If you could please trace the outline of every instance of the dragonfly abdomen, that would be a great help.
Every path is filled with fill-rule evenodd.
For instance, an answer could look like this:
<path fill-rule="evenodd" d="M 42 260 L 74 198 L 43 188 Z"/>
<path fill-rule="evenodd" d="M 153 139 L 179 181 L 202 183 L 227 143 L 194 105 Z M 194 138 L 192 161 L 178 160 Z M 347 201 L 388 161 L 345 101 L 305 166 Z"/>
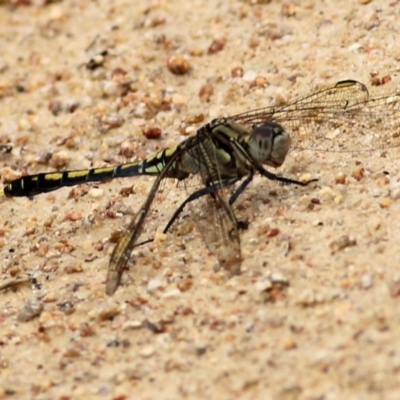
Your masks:
<path fill-rule="evenodd" d="M 58 172 L 43 173 L 22 177 L 15 180 L 6 185 L 3 190 L 6 197 L 10 197 L 33 196 L 38 194 L 52 191 L 60 188 L 60 187 L 76 185 L 92 181 L 100 181 L 110 179 L 116 176 L 116 171 L 118 167 L 107 167 L 103 168 L 97 168 L 86 170 L 78 170 Z"/>
<path fill-rule="evenodd" d="M 117 166 L 94 168 L 90 169 L 43 173 L 21 177 L 11 182 L 4 187 L 3 192 L 6 197 L 14 197 L 33 196 L 42 193 L 53 191 L 65 186 L 72 186 L 89 182 L 107 180 L 119 177 L 128 177 L 142 175 L 158 175 L 163 169 L 174 153 L 174 150 L 166 149 L 140 162 L 122 164 Z"/>

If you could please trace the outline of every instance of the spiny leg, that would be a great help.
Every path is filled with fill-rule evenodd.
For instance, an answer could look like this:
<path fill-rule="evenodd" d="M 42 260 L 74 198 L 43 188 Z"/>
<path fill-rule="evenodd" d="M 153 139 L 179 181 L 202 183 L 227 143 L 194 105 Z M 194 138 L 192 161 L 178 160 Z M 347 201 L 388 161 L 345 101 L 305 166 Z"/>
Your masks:
<path fill-rule="evenodd" d="M 207 186 L 191 194 L 176 210 L 166 226 L 163 231 L 164 235 L 172 225 L 188 203 L 198 199 L 203 196 L 209 194 L 213 194 L 217 190 L 221 188 L 235 184 L 241 178 L 235 177 L 237 178 L 226 179 L 222 181 L 217 185 L 213 185 Z"/>

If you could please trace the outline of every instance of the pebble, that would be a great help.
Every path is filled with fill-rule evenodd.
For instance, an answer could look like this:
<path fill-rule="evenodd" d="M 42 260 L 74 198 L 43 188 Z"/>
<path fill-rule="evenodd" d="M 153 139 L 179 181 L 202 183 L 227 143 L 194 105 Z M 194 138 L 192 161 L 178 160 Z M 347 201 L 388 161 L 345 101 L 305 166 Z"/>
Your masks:
<path fill-rule="evenodd" d="M 257 73 L 256 72 L 252 70 L 249 70 L 245 72 L 242 79 L 243 79 L 244 82 L 248 82 L 249 83 L 253 82 L 256 78 L 257 77 Z"/>
<path fill-rule="evenodd" d="M 318 302 L 314 290 L 310 289 L 305 289 L 299 294 L 295 300 L 296 305 L 306 306 L 310 306 L 315 304 Z"/>
<path fill-rule="evenodd" d="M 91 188 L 88 193 L 88 195 L 92 198 L 96 199 L 101 198 L 104 194 L 104 190 L 99 188 Z"/>
<path fill-rule="evenodd" d="M 400 188 L 396 188 L 391 191 L 391 198 L 395 201 L 400 199 Z"/>
<path fill-rule="evenodd" d="M 363 274 L 361 277 L 360 282 L 360 287 L 365 290 L 370 288 L 371 286 L 372 288 L 372 279 L 371 275 L 367 274 Z"/>
<path fill-rule="evenodd" d="M 30 299 L 32 300 L 28 300 L 24 306 L 20 311 L 17 316 L 17 320 L 20 322 L 27 322 L 39 316 L 43 310 L 43 303 L 38 299 Z"/>
<path fill-rule="evenodd" d="M 88 315 L 90 317 L 94 317 L 99 321 L 103 321 L 110 320 L 121 312 L 121 311 L 120 307 L 116 304 L 112 304 L 103 306 L 99 309 L 96 309 L 92 311 L 94 312 L 89 312 Z"/>
<path fill-rule="evenodd" d="M 103 92 L 105 96 L 110 97 L 114 97 L 120 95 L 122 89 L 120 85 L 117 82 L 113 81 L 105 81 L 103 87 Z"/>
<path fill-rule="evenodd" d="M 286 350 L 291 350 L 297 348 L 297 344 L 295 340 L 291 335 L 290 337 L 288 337 L 284 338 L 283 343 L 283 349 Z"/>
<path fill-rule="evenodd" d="M 257 291 L 262 292 L 263 292 L 272 288 L 272 284 L 270 280 L 266 277 L 262 277 L 255 282 L 254 287 Z"/>
<path fill-rule="evenodd" d="M 101 133 L 105 133 L 112 129 L 115 129 L 120 127 L 125 123 L 125 119 L 119 114 L 115 113 L 111 114 L 110 114 L 102 116 L 99 120 L 99 130 Z"/>
<path fill-rule="evenodd" d="M 141 356 L 146 358 L 151 357 L 154 353 L 155 351 L 154 346 L 150 345 L 146 345 L 140 350 L 140 354 Z"/>
<path fill-rule="evenodd" d="M 214 92 L 214 88 L 212 84 L 208 83 L 205 83 L 200 89 L 199 93 L 199 97 L 201 102 L 209 102 Z"/>
<path fill-rule="evenodd" d="M 143 135 L 148 139 L 158 139 L 160 138 L 162 133 L 161 129 L 155 126 L 147 126 L 142 129 Z"/>
<path fill-rule="evenodd" d="M 167 67 L 169 71 L 176 75 L 183 75 L 187 73 L 188 73 L 191 68 L 191 66 L 189 62 L 184 56 L 180 55 L 171 55 L 167 60 Z"/>
<path fill-rule="evenodd" d="M 231 73 L 231 77 L 234 78 L 239 78 L 243 77 L 244 73 L 244 71 L 242 67 L 241 66 L 237 66 L 237 67 L 232 68 Z"/>
<path fill-rule="evenodd" d="M 307 174 L 303 174 L 299 179 L 300 182 L 305 183 L 309 182 L 312 178 L 313 179 L 312 175 L 309 173 L 305 173 Z"/>
<path fill-rule="evenodd" d="M 187 104 L 187 98 L 185 96 L 176 93 L 172 95 L 172 103 L 176 106 L 183 106 Z"/>
<path fill-rule="evenodd" d="M 318 193 L 318 197 L 323 198 L 321 199 L 331 200 L 335 198 L 336 196 L 336 192 L 331 189 L 333 188 L 327 187 L 323 187 Z"/>
<path fill-rule="evenodd" d="M 392 203 L 392 199 L 391 199 L 387 197 L 386 197 L 382 199 L 381 199 L 379 203 L 380 207 L 382 208 L 386 208 L 390 207 Z"/>
<path fill-rule="evenodd" d="M 338 184 L 345 184 L 346 182 L 346 175 L 343 173 L 339 172 L 336 176 L 335 179 L 335 183 Z"/>
<path fill-rule="evenodd" d="M 360 43 L 356 42 L 354 43 L 349 46 L 348 45 L 348 50 L 351 51 L 355 51 L 359 50 L 362 46 Z"/>
<path fill-rule="evenodd" d="M 149 293 L 153 293 L 158 290 L 163 288 L 165 284 L 165 282 L 159 279 L 151 279 L 148 284 L 147 286 L 147 290 Z"/>
<path fill-rule="evenodd" d="M 277 283 L 286 285 L 289 284 L 289 280 L 288 279 L 282 272 L 278 271 L 274 271 L 269 274 L 269 278 L 271 282 L 276 284 Z"/>
<path fill-rule="evenodd" d="M 225 39 L 221 38 L 217 38 L 219 39 L 215 39 L 211 44 L 208 49 L 208 54 L 213 54 L 219 52 L 223 50 L 225 46 Z"/>
<path fill-rule="evenodd" d="M 190 135 L 194 134 L 197 130 L 195 127 L 191 126 L 190 126 L 186 128 L 185 131 L 185 135 L 189 136 Z"/>
<path fill-rule="evenodd" d="M 167 291 L 164 293 L 162 295 L 163 298 L 167 298 L 181 296 L 181 294 L 182 294 L 180 290 L 176 288 L 177 289 L 174 289 Z"/>
<path fill-rule="evenodd" d="M 258 245 L 259 243 L 259 239 L 257 238 L 252 238 L 248 240 L 248 243 L 251 245 Z"/>
<path fill-rule="evenodd" d="M 337 239 L 332 241 L 329 245 L 331 249 L 332 253 L 337 253 L 335 252 L 341 251 L 348 247 L 352 247 L 357 245 L 357 240 L 354 238 L 347 235 L 342 235 Z"/>

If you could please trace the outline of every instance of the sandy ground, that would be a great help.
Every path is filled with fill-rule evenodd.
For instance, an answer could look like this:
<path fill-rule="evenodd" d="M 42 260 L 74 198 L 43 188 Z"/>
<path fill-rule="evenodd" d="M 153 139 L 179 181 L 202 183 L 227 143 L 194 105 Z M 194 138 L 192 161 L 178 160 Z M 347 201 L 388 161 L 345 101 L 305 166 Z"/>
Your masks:
<path fill-rule="evenodd" d="M 123 284 L 112 298 L 104 294 L 106 272 L 113 239 L 143 203 L 154 179 L 142 177 L 62 189 L 32 198 L 3 199 L 1 206 L 0 240 L 1 254 L 0 397 L 19 399 L 316 399 L 400 399 L 400 267 L 399 263 L 400 209 L 398 148 L 387 152 L 349 153 L 292 152 L 279 172 L 296 179 L 307 176 L 320 180 L 308 187 L 284 187 L 257 177 L 236 205 L 237 214 L 251 223 L 248 230 L 242 233 L 242 275 L 228 280 L 213 271 L 217 261 L 207 250 L 195 230 L 185 233 L 187 222 L 183 218 L 166 237 L 133 251 L 137 263 L 124 274 Z M 355 79 L 365 83 L 372 94 L 395 91 L 400 82 L 400 4 L 396 1 L 271 1 L 78 1 L 66 0 L 47 5 L 14 6 L 2 1 L 0 9 L 0 143 L 12 143 L 12 151 L 0 154 L 2 181 L 28 173 L 109 165 L 140 159 L 162 148 L 175 145 L 209 119 L 286 101 L 342 79 Z M 147 231 L 166 224 L 183 191 L 172 188 L 147 224 Z M 191 68 L 182 75 L 172 74 L 166 60 L 175 54 L 186 56 Z M 163 132 L 159 139 L 146 139 L 142 130 L 157 127 Z M 7 283 L 26 279 L 28 273 L 37 281 L 7 288 Z M 392 78 L 381 87 L 373 86 L 385 77 Z M 131 196 L 123 195 L 132 184 Z"/>

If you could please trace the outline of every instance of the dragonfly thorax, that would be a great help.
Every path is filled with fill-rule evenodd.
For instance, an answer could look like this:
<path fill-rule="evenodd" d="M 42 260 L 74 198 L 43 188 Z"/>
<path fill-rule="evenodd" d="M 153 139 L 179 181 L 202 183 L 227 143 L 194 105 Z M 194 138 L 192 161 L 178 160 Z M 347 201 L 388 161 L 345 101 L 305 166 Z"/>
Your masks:
<path fill-rule="evenodd" d="M 282 126 L 274 122 L 266 122 L 264 124 L 254 127 L 251 133 L 248 143 L 249 154 L 259 163 L 268 165 L 274 167 L 278 167 L 283 164 L 290 147 L 290 135 L 284 130 Z"/>

